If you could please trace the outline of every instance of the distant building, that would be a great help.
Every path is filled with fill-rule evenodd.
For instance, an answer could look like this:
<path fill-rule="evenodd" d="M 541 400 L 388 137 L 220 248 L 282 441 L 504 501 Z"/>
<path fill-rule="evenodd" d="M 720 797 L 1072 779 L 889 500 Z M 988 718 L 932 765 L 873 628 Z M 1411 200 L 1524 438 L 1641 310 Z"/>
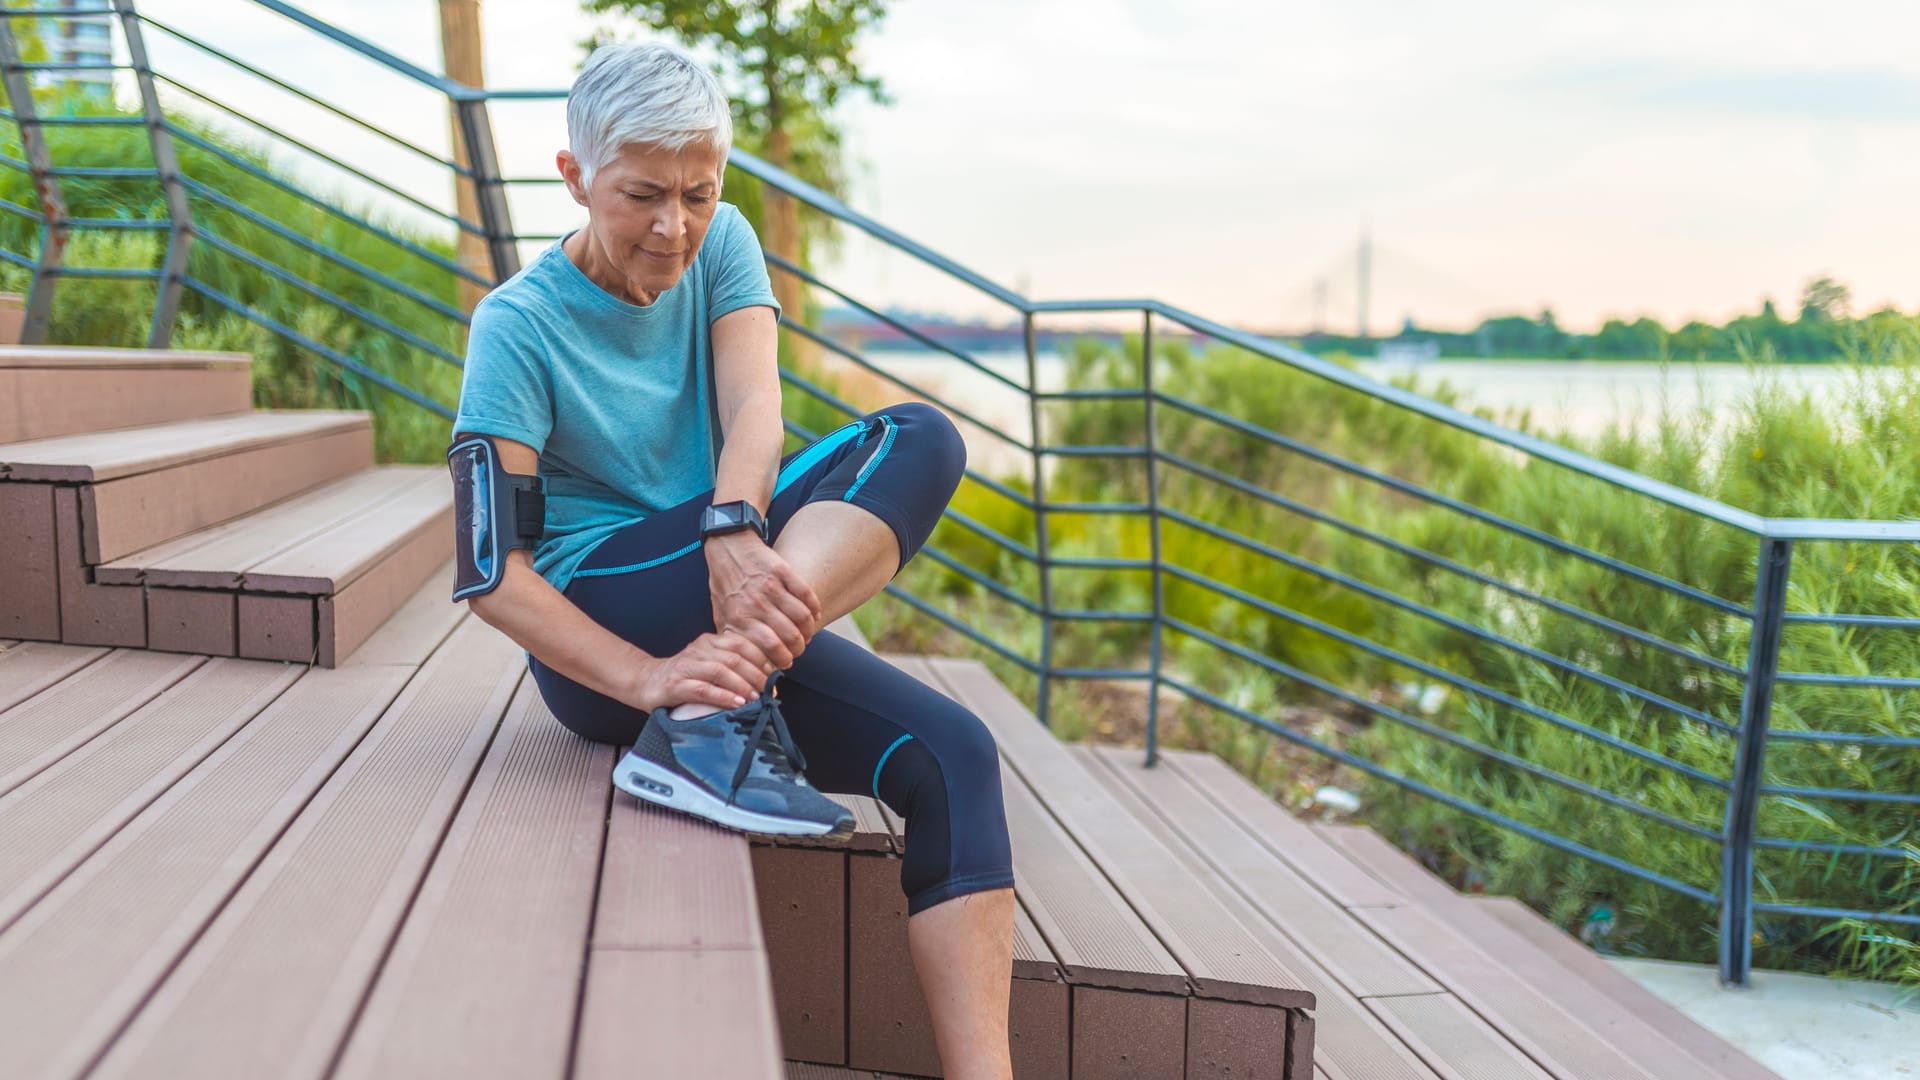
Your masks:
<path fill-rule="evenodd" d="M 47 50 L 49 63 L 108 64 L 114 59 L 110 15 L 81 14 L 69 16 L 43 16 L 39 21 L 40 34 Z M 113 71 L 108 70 L 42 72 L 41 84 L 88 90 L 104 95 L 111 95 Z M 52 0 L 41 7 L 68 9 L 99 6 L 98 0 Z"/>

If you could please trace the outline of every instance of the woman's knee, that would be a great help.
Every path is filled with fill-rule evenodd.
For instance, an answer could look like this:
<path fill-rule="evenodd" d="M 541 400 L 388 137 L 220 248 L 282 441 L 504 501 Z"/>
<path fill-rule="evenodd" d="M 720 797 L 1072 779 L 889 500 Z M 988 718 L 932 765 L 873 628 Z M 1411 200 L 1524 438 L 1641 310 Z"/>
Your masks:
<path fill-rule="evenodd" d="M 924 470 L 923 475 L 929 481 L 937 479 L 947 482 L 948 493 L 957 486 L 966 464 L 967 450 L 964 440 L 953 421 L 940 408 L 920 402 L 906 402 L 888 409 L 887 414 L 902 430 L 902 437 L 910 438 Z"/>

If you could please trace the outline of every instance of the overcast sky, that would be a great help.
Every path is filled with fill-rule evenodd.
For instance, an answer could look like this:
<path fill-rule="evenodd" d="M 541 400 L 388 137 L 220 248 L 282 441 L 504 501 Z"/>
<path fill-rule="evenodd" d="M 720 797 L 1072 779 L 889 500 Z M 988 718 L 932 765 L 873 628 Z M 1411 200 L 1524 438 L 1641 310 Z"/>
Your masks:
<path fill-rule="evenodd" d="M 897 4 L 862 52 L 895 103 L 846 109 L 855 207 L 973 268 L 1041 299 L 1151 296 L 1253 328 L 1303 327 L 1315 317 L 1315 280 L 1326 277 L 1328 319 L 1343 329 L 1354 321 L 1354 252 L 1363 228 L 1375 238 L 1373 329 L 1385 330 L 1409 314 L 1428 324 L 1467 325 L 1485 313 L 1554 307 L 1564 325 L 1586 328 L 1609 316 L 1722 319 L 1772 297 L 1790 307 L 1807 277 L 1827 273 L 1853 284 L 1857 307 L 1920 305 L 1920 6 L 1907 0 L 1611 0 L 1606 4 L 1529 0 L 1356 0 L 1280 3 L 1233 0 L 913 0 Z M 445 142 L 431 104 L 240 0 L 211 27 L 204 0 L 142 0 L 141 5 L 422 140 Z M 483 0 L 487 78 L 494 87 L 565 87 L 594 24 L 565 0 Z M 438 67 L 436 8 L 426 0 L 308 0 L 306 8 L 425 66 Z M 992 310 L 854 242 L 833 274 L 866 299 L 988 313 Z M 500 106 L 494 120 L 515 173 L 546 172 L 565 135 L 557 106 Z M 572 206 L 519 195 L 515 215 L 530 230 L 570 227 Z"/>

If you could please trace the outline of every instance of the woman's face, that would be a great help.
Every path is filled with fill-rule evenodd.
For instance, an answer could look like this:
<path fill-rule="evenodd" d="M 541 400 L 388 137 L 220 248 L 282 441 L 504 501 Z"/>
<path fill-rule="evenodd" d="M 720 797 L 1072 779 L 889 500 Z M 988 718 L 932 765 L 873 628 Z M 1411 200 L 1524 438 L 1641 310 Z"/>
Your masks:
<path fill-rule="evenodd" d="M 717 206 L 723 162 L 716 146 L 701 140 L 674 151 L 643 144 L 628 144 L 594 173 L 590 189 L 583 186 L 577 161 L 568 150 L 557 155 L 561 173 L 574 200 L 588 209 L 590 222 L 580 235 L 582 250 L 567 252 L 588 276 L 617 297 L 647 305 L 677 282 L 698 253 Z"/>

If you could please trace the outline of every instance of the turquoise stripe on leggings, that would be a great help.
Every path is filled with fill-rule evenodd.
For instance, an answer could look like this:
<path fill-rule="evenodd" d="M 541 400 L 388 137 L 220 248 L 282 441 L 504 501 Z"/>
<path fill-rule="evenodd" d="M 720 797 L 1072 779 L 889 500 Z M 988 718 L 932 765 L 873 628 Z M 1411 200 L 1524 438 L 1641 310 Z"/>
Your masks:
<path fill-rule="evenodd" d="M 878 784 L 882 770 L 893 752 L 903 744 L 914 737 L 910 734 L 904 734 L 890 744 L 880 758 L 874 771 L 872 783 L 873 797 L 878 801 L 882 801 L 878 791 Z"/>

